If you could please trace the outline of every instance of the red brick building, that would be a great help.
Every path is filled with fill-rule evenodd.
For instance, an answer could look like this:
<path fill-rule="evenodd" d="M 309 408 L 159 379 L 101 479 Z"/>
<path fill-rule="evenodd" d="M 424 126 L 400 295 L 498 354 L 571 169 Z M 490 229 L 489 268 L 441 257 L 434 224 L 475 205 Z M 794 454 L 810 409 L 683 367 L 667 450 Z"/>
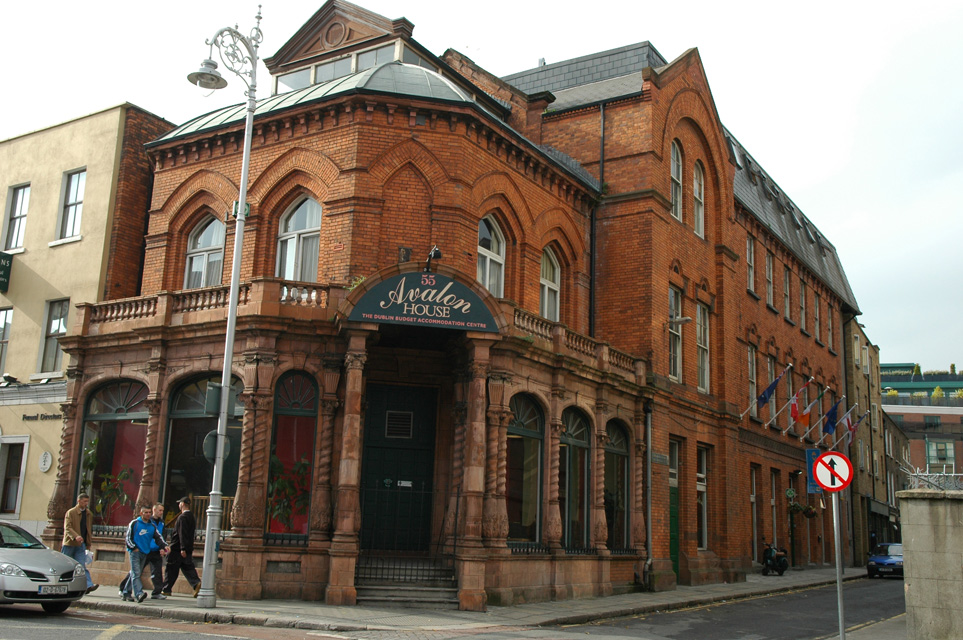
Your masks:
<path fill-rule="evenodd" d="M 744 579 L 765 539 L 789 546 L 789 487 L 800 493 L 806 435 L 790 428 L 787 412 L 769 419 L 807 379 L 825 392 L 820 412 L 844 390 L 839 341 L 842 314 L 859 312 L 834 249 L 721 124 L 696 49 L 669 63 L 647 42 L 498 79 L 453 50 L 437 58 L 412 39 L 413 25 L 330 0 L 268 62 L 277 94 L 260 101 L 255 120 L 235 359 L 234 412 L 223 491 L 231 511 L 217 591 L 231 598 L 294 597 L 343 604 L 378 597 L 378 586 L 407 579 L 448 587 L 462 608 L 614 593 L 644 582 L 655 588 Z M 155 171 L 141 296 L 84 307 L 64 349 L 73 357 L 57 490 L 51 502 L 51 531 L 73 498 L 89 450 L 99 470 L 142 466 L 136 499 L 169 503 L 188 492 L 203 502 L 212 481 L 203 443 L 217 421 L 203 406 L 209 382 L 219 382 L 234 224 L 227 213 L 238 195 L 243 122 L 236 106 L 194 119 L 148 145 Z M 793 534 L 798 563 L 831 561 L 832 523 L 820 513 Z M 769 406 L 740 415 L 787 365 L 793 364 Z"/>

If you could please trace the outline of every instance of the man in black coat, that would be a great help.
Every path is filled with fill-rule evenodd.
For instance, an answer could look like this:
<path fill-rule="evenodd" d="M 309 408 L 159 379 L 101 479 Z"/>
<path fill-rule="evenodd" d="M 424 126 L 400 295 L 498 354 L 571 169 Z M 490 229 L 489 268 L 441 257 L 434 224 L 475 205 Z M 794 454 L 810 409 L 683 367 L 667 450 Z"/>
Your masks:
<path fill-rule="evenodd" d="M 201 581 L 193 562 L 193 549 L 196 527 L 196 520 L 190 509 L 191 499 L 185 496 L 178 500 L 178 506 L 180 513 L 172 525 L 172 533 L 170 539 L 170 552 L 167 557 L 166 579 L 163 594 L 169 596 L 178 577 L 179 571 L 183 573 L 193 590 L 193 596 L 196 598 L 201 586 Z"/>

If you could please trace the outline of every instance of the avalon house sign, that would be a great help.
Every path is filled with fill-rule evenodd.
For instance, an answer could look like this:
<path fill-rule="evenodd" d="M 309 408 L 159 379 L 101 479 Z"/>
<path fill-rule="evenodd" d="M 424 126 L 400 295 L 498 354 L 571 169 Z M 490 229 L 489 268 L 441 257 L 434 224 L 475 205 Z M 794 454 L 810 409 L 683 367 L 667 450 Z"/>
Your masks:
<path fill-rule="evenodd" d="M 391 277 L 378 283 L 363 295 L 349 315 L 350 321 L 371 322 L 487 332 L 497 332 L 498 328 L 493 316 L 479 296 L 466 286 L 438 273 L 410 272 Z"/>

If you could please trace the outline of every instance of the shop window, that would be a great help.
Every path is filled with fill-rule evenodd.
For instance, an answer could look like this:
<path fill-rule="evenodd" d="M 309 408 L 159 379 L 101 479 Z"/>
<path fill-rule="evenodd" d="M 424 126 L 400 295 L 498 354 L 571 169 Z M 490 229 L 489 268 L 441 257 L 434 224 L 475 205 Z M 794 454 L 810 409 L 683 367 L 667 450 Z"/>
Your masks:
<path fill-rule="evenodd" d="M 276 391 L 274 425 L 272 436 L 267 491 L 267 530 L 269 539 L 272 534 L 284 534 L 307 535 L 309 510 L 311 498 L 311 482 L 315 445 L 315 429 L 318 413 L 318 395 L 316 382 L 306 374 L 299 372 L 289 372 L 279 380 Z"/>
<path fill-rule="evenodd" d="M 118 381 L 101 388 L 92 395 L 88 403 L 84 419 L 84 429 L 80 454 L 79 493 L 87 493 L 91 498 L 91 509 L 95 517 L 95 525 L 122 526 L 128 524 L 135 516 L 133 508 L 139 489 L 144 463 L 148 416 L 147 403 L 148 389 L 144 384 L 132 381 Z"/>
<path fill-rule="evenodd" d="M 544 432 L 544 416 L 540 408 L 530 396 L 520 394 L 513 397 L 509 404 L 514 417 L 509 424 L 507 438 L 506 502 L 509 523 L 508 544 L 529 542 L 536 543 L 540 541 L 542 451 Z"/>
<path fill-rule="evenodd" d="M 479 224 L 478 237 L 477 280 L 496 298 L 503 298 L 505 253 L 505 244 L 503 236 L 496 222 L 490 217 L 484 217 Z"/>
<path fill-rule="evenodd" d="M 0 494 L 0 513 L 7 514 L 18 514 L 20 510 L 26 459 L 25 453 L 29 440 L 29 436 L 2 436 L 0 440 L 0 478 L 2 478 L 2 494 Z"/>
<path fill-rule="evenodd" d="M 607 545 L 610 550 L 621 550 L 630 548 L 628 509 L 630 496 L 629 491 L 629 444 L 625 429 L 613 420 L 608 423 L 606 430 L 608 438 L 604 450 L 604 506 L 607 528 Z"/>
<path fill-rule="evenodd" d="M 540 285 L 540 315 L 553 322 L 558 322 L 559 316 L 560 267 L 550 247 L 543 251 L 541 262 Z"/>
<path fill-rule="evenodd" d="M 280 279 L 306 282 L 316 282 L 318 270 L 320 230 L 322 214 L 321 205 L 310 197 L 301 202 L 282 218 L 279 231 L 276 274 Z"/>
<path fill-rule="evenodd" d="M 189 289 L 220 285 L 222 277 L 225 231 L 224 223 L 212 216 L 208 217 L 196 226 L 189 236 L 184 288 Z"/>
<path fill-rule="evenodd" d="M 560 437 L 559 462 L 559 507 L 562 518 L 563 529 L 562 544 L 566 549 L 584 549 L 588 547 L 589 515 L 590 460 L 589 437 L 589 423 L 584 414 L 574 408 L 566 408 L 562 414 L 563 431 Z"/>

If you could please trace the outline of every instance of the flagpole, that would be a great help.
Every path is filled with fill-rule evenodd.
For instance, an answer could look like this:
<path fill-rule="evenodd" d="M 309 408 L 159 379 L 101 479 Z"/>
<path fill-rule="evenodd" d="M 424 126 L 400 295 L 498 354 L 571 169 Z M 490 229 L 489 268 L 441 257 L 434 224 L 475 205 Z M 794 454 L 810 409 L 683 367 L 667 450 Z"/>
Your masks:
<path fill-rule="evenodd" d="M 837 422 L 837 425 L 842 422 L 859 406 L 857 401 L 842 417 L 841 416 Z M 845 433 L 839 437 L 829 448 L 830 450 L 834 449 L 839 442 L 846 435 Z M 848 428 L 846 433 L 849 432 Z"/>
<path fill-rule="evenodd" d="M 814 377 L 810 377 L 808 381 L 798 390 L 797 390 L 793 396 L 786 404 L 776 415 L 777 416 L 789 405 L 795 400 L 798 400 L 798 396 L 801 391 L 807 387 L 814 379 Z M 781 435 L 785 435 L 795 425 L 791 424 L 785 429 L 781 433 Z M 770 426 L 768 422 L 766 426 Z M 772 421 L 770 419 L 770 424 Z"/>
<path fill-rule="evenodd" d="M 847 433 L 843 434 L 836 441 L 829 449 L 834 449 L 842 439 L 846 437 L 847 435 L 851 435 L 853 431 L 847 428 Z M 853 426 L 857 427 L 870 411 L 868 409 L 856 422 Z M 850 411 L 858 406 L 858 401 Z"/>
<path fill-rule="evenodd" d="M 770 389 L 774 389 L 777 384 L 789 369 L 793 367 L 793 363 L 789 363 L 777 377 L 768 384 L 763 393 L 751 402 L 749 406 L 740 416 L 740 420 L 744 418 L 746 414 L 752 410 L 753 405 L 758 406 L 760 398 L 770 392 Z"/>
<path fill-rule="evenodd" d="M 823 416 L 820 420 L 801 436 L 799 438 L 799 442 L 802 442 L 805 437 L 817 426 L 822 422 L 822 419 L 826 416 Z M 810 407 L 816 402 L 824 395 L 826 391 L 830 390 L 830 387 L 827 386 L 819 395 L 807 408 L 810 412 L 811 411 Z"/>
<path fill-rule="evenodd" d="M 829 413 L 833 413 L 840 402 L 846 399 L 847 395 L 844 395 L 834 404 Z M 830 435 L 824 429 L 819 441 L 815 442 L 817 447 L 822 442 L 826 435 Z M 835 432 L 841 419 L 836 419 L 835 423 L 832 426 L 832 433 L 835 434 Z M 820 422 L 828 416 L 827 412 L 820 420 Z"/>

